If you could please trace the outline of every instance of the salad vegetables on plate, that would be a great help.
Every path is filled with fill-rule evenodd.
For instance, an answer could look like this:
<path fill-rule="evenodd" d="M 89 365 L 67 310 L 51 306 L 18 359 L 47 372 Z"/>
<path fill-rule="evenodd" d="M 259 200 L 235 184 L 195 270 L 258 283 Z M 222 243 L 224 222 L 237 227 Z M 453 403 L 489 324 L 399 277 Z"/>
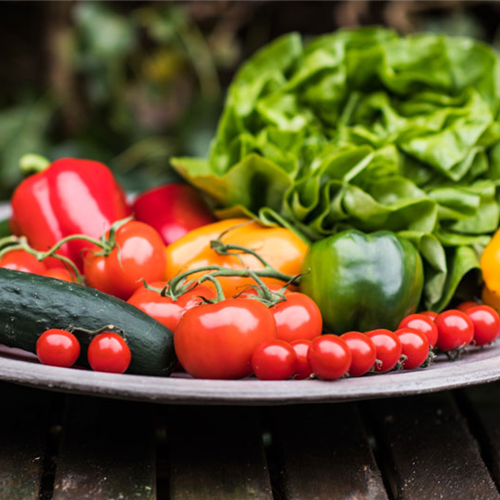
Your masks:
<path fill-rule="evenodd" d="M 500 180 L 500 58 L 490 47 L 472 39 L 425 34 L 402 37 L 382 27 L 339 31 L 304 42 L 298 34 L 288 34 L 269 44 L 244 63 L 232 82 L 208 158 L 172 158 L 171 164 L 189 183 L 160 186 L 138 196 L 131 205 L 107 166 L 91 160 L 59 159 L 51 163 L 31 154 L 21 164 L 36 171 L 19 185 L 12 198 L 11 233 L 0 240 L 0 343 L 37 353 L 41 363 L 63 367 L 85 366 L 98 371 L 169 376 L 176 369 L 198 378 L 237 379 L 252 376 L 265 380 L 321 378 L 331 380 L 426 367 L 440 354 L 451 360 L 494 341 L 500 333 L 500 209 L 498 191 Z"/>

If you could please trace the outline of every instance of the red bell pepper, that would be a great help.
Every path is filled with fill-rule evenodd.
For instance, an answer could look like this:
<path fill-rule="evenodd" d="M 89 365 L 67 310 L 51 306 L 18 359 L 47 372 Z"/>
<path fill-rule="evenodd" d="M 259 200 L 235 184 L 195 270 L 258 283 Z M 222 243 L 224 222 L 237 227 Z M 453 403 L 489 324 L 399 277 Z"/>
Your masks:
<path fill-rule="evenodd" d="M 95 161 L 66 158 L 55 161 L 44 170 L 27 178 L 16 188 L 11 201 L 12 209 L 11 228 L 14 234 L 25 235 L 31 246 L 38 250 L 45 251 L 66 236 L 73 234 L 83 234 L 98 239 L 110 228 L 113 222 L 127 217 L 130 213 L 123 191 L 108 168 L 103 164 Z M 88 242 L 75 240 L 64 245 L 58 252 L 74 261 L 82 269 L 82 251 L 90 246 Z M 47 266 L 57 267 L 62 265 L 59 260 L 47 259 Z"/>
<path fill-rule="evenodd" d="M 147 223 L 158 231 L 162 237 L 165 244 L 169 245 L 193 229 L 209 224 L 216 221 L 204 200 L 196 190 L 189 185 L 172 183 L 154 188 L 145 192 L 136 199 L 132 206 L 132 210 L 136 220 Z"/>

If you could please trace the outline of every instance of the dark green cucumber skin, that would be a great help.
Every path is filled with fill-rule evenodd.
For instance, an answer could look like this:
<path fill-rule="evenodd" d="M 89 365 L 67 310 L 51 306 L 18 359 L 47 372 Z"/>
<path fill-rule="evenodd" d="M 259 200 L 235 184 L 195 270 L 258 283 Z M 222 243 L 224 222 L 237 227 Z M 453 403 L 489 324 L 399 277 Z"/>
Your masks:
<path fill-rule="evenodd" d="M 132 354 L 132 358 L 128 373 L 163 376 L 168 376 L 177 364 L 173 341 L 173 333 L 163 325 L 132 305 L 89 287 L 27 273 L 0 268 L 0 344 L 23 349 L 35 353 L 37 339 L 46 330 L 52 328 L 66 329 L 71 325 L 88 330 L 96 330 L 108 325 L 113 325 L 123 330 Z M 88 366 L 86 357 L 87 349 L 92 337 L 85 333 L 74 331 L 81 345 L 81 354 L 77 364 Z"/>

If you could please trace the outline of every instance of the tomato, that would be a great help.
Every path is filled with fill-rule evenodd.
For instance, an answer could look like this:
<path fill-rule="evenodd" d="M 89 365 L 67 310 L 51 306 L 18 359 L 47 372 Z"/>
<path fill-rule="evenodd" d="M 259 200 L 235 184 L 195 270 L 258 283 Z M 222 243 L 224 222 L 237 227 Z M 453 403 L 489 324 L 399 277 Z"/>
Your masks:
<path fill-rule="evenodd" d="M 44 276 L 69 282 L 75 282 L 75 277 L 68 269 L 60 267 L 56 267 L 52 268 L 48 268 L 43 274 Z"/>
<path fill-rule="evenodd" d="M 311 342 L 310 340 L 297 340 L 290 343 L 291 347 L 295 350 L 296 358 L 297 363 L 295 377 L 293 377 L 297 380 L 302 380 L 308 378 L 312 374 L 312 370 L 309 363 L 308 357 L 308 353 Z"/>
<path fill-rule="evenodd" d="M 461 311 L 455 310 L 449 310 L 439 314 L 435 321 L 439 333 L 437 347 L 441 350 L 447 352 L 462 348 L 469 344 L 472 340 L 474 335 L 474 327 L 472 322 L 468 315 Z"/>
<path fill-rule="evenodd" d="M 295 351 L 288 343 L 281 340 L 273 340 L 260 345 L 253 353 L 251 360 L 252 369 L 257 378 L 261 380 L 283 380 L 290 379 L 295 373 L 297 365 L 297 357 Z"/>
<path fill-rule="evenodd" d="M 129 367 L 131 360 L 131 352 L 126 342 L 119 334 L 112 332 L 104 332 L 95 336 L 89 344 L 87 355 L 90 366 L 95 371 L 115 373 L 124 373 Z"/>
<path fill-rule="evenodd" d="M 187 311 L 182 317 L 174 332 L 174 346 L 180 363 L 188 373 L 197 378 L 222 379 L 236 379 L 245 377 L 252 373 L 251 360 L 254 350 L 262 343 L 276 339 L 276 325 L 271 311 L 263 304 L 254 299 L 230 299 L 213 304 L 200 305 Z"/>
<path fill-rule="evenodd" d="M 169 296 L 162 296 L 159 292 L 149 289 L 144 286 L 135 291 L 128 300 L 129 303 L 140 309 L 164 325 L 172 331 L 174 331 L 183 314 L 188 310 L 203 303 L 202 297 L 208 299 L 212 299 L 216 298 L 216 292 L 210 287 L 202 284 L 197 286 L 184 294 L 174 301 Z M 163 289 L 167 282 L 155 282 L 150 284 L 153 288 Z"/>
<path fill-rule="evenodd" d="M 478 305 L 477 302 L 471 301 L 467 301 L 459 304 L 456 308 L 458 310 L 464 312 L 466 312 L 469 308 L 474 307 Z"/>
<path fill-rule="evenodd" d="M 401 342 L 402 348 L 402 353 L 406 358 L 403 362 L 403 369 L 407 370 L 416 368 L 422 365 L 426 360 L 429 354 L 429 342 L 426 334 L 413 328 L 402 328 L 395 332 Z"/>
<path fill-rule="evenodd" d="M 35 256 L 21 249 L 10 251 L 0 258 L 0 268 L 4 268 L 41 275 L 47 271 L 46 265 L 42 262 L 38 261 Z"/>
<path fill-rule="evenodd" d="M 280 302 L 271 308 L 277 327 L 277 338 L 287 342 L 291 342 L 295 340 L 306 339 L 311 340 L 322 334 L 322 317 L 318 307 L 313 300 L 304 294 L 290 292 L 286 294 L 286 300 Z"/>
<path fill-rule="evenodd" d="M 436 345 L 438 338 L 438 330 L 434 320 L 427 316 L 422 314 L 411 314 L 403 319 L 399 325 L 397 330 L 404 328 L 411 328 L 419 331 L 425 334 L 429 342 L 430 346 L 434 347 Z"/>
<path fill-rule="evenodd" d="M 424 311 L 420 313 L 420 314 L 424 315 L 430 318 L 434 321 L 438 315 L 438 313 L 434 311 Z"/>
<path fill-rule="evenodd" d="M 388 330 L 382 329 L 378 329 L 365 333 L 371 339 L 375 346 L 376 350 L 376 359 L 382 363 L 375 363 L 375 372 L 386 372 L 392 370 L 396 365 L 400 359 L 402 352 L 402 346 L 399 337 L 394 333 Z"/>
<path fill-rule="evenodd" d="M 359 332 L 352 331 L 341 335 L 341 339 L 345 341 L 352 355 L 352 361 L 349 370 L 349 376 L 360 376 L 365 374 L 374 366 L 376 358 L 376 348 L 370 338 Z"/>
<path fill-rule="evenodd" d="M 474 329 L 474 344 L 481 346 L 492 342 L 500 335 L 500 318 L 497 312 L 491 307 L 484 305 L 477 305 L 467 309 L 466 314 L 472 322 Z"/>
<path fill-rule="evenodd" d="M 67 331 L 59 329 L 50 329 L 42 333 L 38 339 L 36 345 L 36 353 L 41 363 L 47 365 L 63 367 L 71 367 L 77 360 L 80 354 L 80 345 L 76 337 L 71 333 Z"/>
<path fill-rule="evenodd" d="M 129 298 L 135 290 L 141 286 L 141 279 L 147 282 L 162 281 L 165 277 L 166 255 L 163 241 L 156 230 L 144 223 L 136 221 L 129 221 L 118 228 L 115 235 L 116 241 L 116 247 L 106 256 L 101 256 L 89 250 L 84 257 L 84 271 L 87 284 L 104 292 L 109 293 L 125 300 Z"/>
<path fill-rule="evenodd" d="M 210 247 L 210 241 L 218 238 L 221 233 L 228 231 L 221 239 L 224 243 L 242 246 L 254 250 L 273 267 L 280 272 L 293 276 L 300 274 L 302 262 L 308 250 L 308 246 L 295 233 L 288 229 L 280 227 L 266 227 L 249 219 L 239 218 L 224 220 L 198 228 L 190 232 L 167 247 L 167 281 L 182 272 L 204 266 L 217 265 L 233 269 L 244 269 L 261 270 L 264 266 L 252 255 L 247 254 L 231 255 L 220 255 Z M 219 277 L 226 298 L 232 297 L 246 289 L 255 282 L 252 278 L 234 277 Z M 264 278 L 265 284 L 283 285 L 283 282 L 275 279 Z M 205 273 L 201 273 L 190 276 L 196 278 Z"/>
<path fill-rule="evenodd" d="M 339 378 L 346 374 L 350 367 L 352 359 L 352 355 L 346 342 L 336 335 L 331 334 L 327 334 L 318 337 L 312 341 L 309 349 L 308 358 L 312 371 L 319 377 L 325 380 L 334 380 Z"/>
<path fill-rule="evenodd" d="M 106 257 L 92 252 L 89 252 L 85 254 L 83 261 L 84 265 L 84 273 L 86 284 L 103 292 L 111 295 L 113 292 L 113 288 L 111 282 L 111 278 L 108 274 L 106 267 L 107 261 Z"/>

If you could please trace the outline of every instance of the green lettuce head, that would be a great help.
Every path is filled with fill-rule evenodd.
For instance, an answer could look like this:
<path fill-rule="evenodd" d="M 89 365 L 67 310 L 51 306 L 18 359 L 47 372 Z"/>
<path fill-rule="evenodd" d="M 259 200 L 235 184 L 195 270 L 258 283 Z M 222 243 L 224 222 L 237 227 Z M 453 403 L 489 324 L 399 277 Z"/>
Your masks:
<path fill-rule="evenodd" d="M 490 47 L 474 40 L 427 34 L 402 37 L 391 31 L 379 27 L 335 32 L 304 44 L 298 34 L 286 35 L 266 46 L 243 65 L 229 88 L 226 105 L 207 159 L 174 158 L 171 163 L 189 182 L 202 189 L 213 199 L 222 217 L 252 213 L 264 222 L 290 225 L 314 241 L 350 228 L 369 232 L 390 230 L 411 241 L 421 253 L 425 268 L 424 307 L 438 309 L 445 307 L 465 275 L 479 267 L 478 255 L 499 223 L 498 187 L 500 176 L 500 72 L 499 58 Z"/>

